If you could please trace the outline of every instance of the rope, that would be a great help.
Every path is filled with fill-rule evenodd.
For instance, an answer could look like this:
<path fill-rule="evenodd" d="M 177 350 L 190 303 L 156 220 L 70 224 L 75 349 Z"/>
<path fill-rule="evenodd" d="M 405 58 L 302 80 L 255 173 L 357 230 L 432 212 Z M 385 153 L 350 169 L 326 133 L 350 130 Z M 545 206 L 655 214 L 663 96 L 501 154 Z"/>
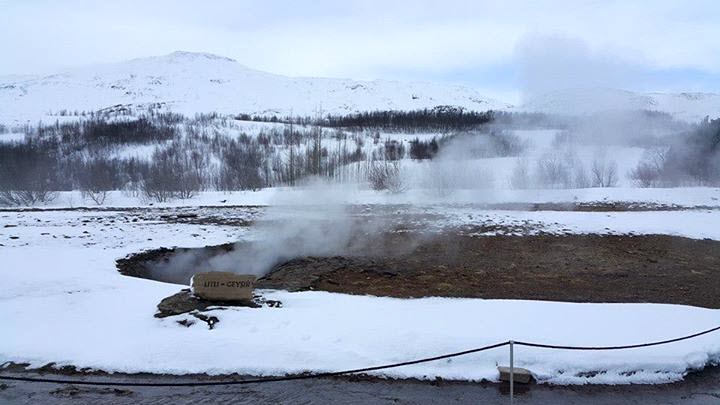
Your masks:
<path fill-rule="evenodd" d="M 210 386 L 239 385 L 298 380 L 332 377 L 351 374 L 364 373 L 404 366 L 424 363 L 466 355 L 509 345 L 511 341 L 505 341 L 481 347 L 458 352 L 408 361 L 377 366 L 340 371 L 311 374 L 292 375 L 287 376 L 225 381 L 185 382 L 152 383 L 146 382 L 113 382 L 60 379 L 5 376 L 0 375 L 0 380 L 47 383 L 100 386 L 126 386 L 159 387 L 187 387 Z M 720 330 L 719 326 L 696 333 L 677 338 L 647 343 L 617 346 L 573 346 L 555 345 L 518 341 L 513 341 L 514 345 L 542 348 L 568 350 L 616 350 L 646 347 L 667 344 L 694 338 Z"/>
<path fill-rule="evenodd" d="M 508 345 L 510 341 L 506 341 L 478 348 L 437 356 L 397 363 L 341 371 L 312 374 L 293 375 L 289 376 L 239 380 L 177 383 L 108 382 L 41 378 L 23 377 L 0 376 L 0 380 L 7 380 L 29 382 L 37 382 L 82 385 L 105 386 L 133 386 L 156 387 L 174 387 L 179 386 L 188 387 L 205 386 L 238 385 L 272 382 L 299 380 L 340 376 L 348 374 L 363 373 L 380 370 L 429 362 L 466 355 Z"/>
<path fill-rule="evenodd" d="M 520 345 L 532 347 L 553 349 L 574 350 L 589 350 L 593 351 L 606 350 L 617 350 L 637 348 L 661 345 L 693 338 L 720 330 L 720 326 L 712 328 L 704 331 L 682 337 L 648 343 L 618 346 L 607 346 L 595 347 L 553 345 L 518 341 L 514 341 L 514 345 Z"/>

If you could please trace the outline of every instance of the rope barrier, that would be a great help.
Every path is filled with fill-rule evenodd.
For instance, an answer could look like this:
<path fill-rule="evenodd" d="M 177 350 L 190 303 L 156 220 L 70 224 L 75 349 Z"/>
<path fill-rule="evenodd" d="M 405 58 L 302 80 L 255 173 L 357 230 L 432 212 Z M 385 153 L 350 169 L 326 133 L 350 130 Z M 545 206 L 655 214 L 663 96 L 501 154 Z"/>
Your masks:
<path fill-rule="evenodd" d="M 274 377 L 255 379 L 224 381 L 192 382 L 180 383 L 169 383 L 111 382 L 56 379 L 23 377 L 0 376 L 0 380 L 8 380 L 28 382 L 38 382 L 81 385 L 110 386 L 133 386 L 164 387 L 187 386 L 185 387 L 203 386 L 237 385 L 298 380 L 317 378 L 334 377 L 349 374 L 363 373 L 380 370 L 435 361 L 470 354 L 508 345 L 510 341 L 506 341 L 490 345 L 454 353 L 403 362 L 384 365 L 333 372 L 310 374 L 295 375 L 280 377 Z"/>
<path fill-rule="evenodd" d="M 514 344 L 532 347 L 553 349 L 572 350 L 589 350 L 593 351 L 608 350 L 617 350 L 656 346 L 676 342 L 693 338 L 720 330 L 720 326 L 712 328 L 704 331 L 682 337 L 648 343 L 618 346 L 608 346 L 594 347 L 553 345 L 518 341 L 514 341 Z"/>
<path fill-rule="evenodd" d="M 351 374 L 364 373 L 410 365 L 419 364 L 471 354 L 509 345 L 510 340 L 481 347 L 458 352 L 408 361 L 377 366 L 333 372 L 250 379 L 222 381 L 188 382 L 176 382 L 160 383 L 140 382 L 92 381 L 44 378 L 6 376 L 0 375 L 0 380 L 28 382 L 65 384 L 98 386 L 151 387 L 187 387 L 210 386 L 239 385 L 300 380 L 341 376 Z M 677 338 L 647 343 L 618 346 L 573 346 L 555 345 L 517 341 L 513 341 L 514 345 L 542 348 L 565 350 L 619 350 L 654 346 L 672 343 L 697 337 L 720 330 L 720 325 L 697 333 Z"/>

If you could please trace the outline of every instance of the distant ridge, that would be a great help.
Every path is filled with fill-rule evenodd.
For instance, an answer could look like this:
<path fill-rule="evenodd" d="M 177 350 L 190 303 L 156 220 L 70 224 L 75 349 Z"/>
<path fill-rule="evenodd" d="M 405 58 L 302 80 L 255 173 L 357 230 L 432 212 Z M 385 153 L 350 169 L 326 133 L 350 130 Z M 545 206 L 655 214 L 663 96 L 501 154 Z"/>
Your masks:
<path fill-rule="evenodd" d="M 0 77 L 0 123 L 6 124 L 57 120 L 61 111 L 72 113 L 111 110 L 119 105 L 139 110 L 152 106 L 188 115 L 213 112 L 224 114 L 279 115 L 314 115 L 320 109 L 326 114 L 346 114 L 365 111 L 388 110 L 413 110 L 446 106 L 458 107 L 473 111 L 501 110 L 574 114 L 586 114 L 609 109 L 637 109 L 663 111 L 683 120 L 696 121 L 707 115 L 714 117 L 720 116 L 720 95 L 709 93 L 638 93 L 614 89 L 573 89 L 553 92 L 535 97 L 518 107 L 487 97 L 472 88 L 440 84 L 383 80 L 363 81 L 344 79 L 281 76 L 249 68 L 230 58 L 209 53 L 177 51 L 167 55 L 141 58 L 117 63 L 81 67 L 46 76 L 15 75 Z"/>
<path fill-rule="evenodd" d="M 477 91 L 464 87 L 425 83 L 408 83 L 382 80 L 368 81 L 322 78 L 286 77 L 248 68 L 230 58 L 207 53 L 177 51 L 163 56 L 141 58 L 119 63 L 83 67 L 47 76 L 0 78 L 0 122 L 17 122 L 55 119 L 59 111 L 96 111 L 119 105 L 141 108 L 151 104 L 158 104 L 167 109 L 189 115 L 204 112 L 216 112 L 226 114 L 244 113 L 262 115 L 313 115 L 321 106 L 323 113 L 338 114 L 378 110 L 411 110 L 450 105 L 476 111 L 495 109 L 510 109 L 510 105 L 485 97 Z"/>

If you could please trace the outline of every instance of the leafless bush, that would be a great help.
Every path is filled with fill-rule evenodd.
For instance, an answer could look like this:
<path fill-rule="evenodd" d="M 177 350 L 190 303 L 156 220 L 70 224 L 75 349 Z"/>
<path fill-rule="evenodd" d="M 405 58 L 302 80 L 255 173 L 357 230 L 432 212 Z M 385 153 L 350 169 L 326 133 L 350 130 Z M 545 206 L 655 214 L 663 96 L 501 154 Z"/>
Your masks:
<path fill-rule="evenodd" d="M 591 181 L 586 171 L 585 166 L 582 162 L 578 161 L 574 168 L 573 181 L 574 179 L 574 188 L 589 188 L 591 185 Z"/>
<path fill-rule="evenodd" d="M 492 142 L 494 155 L 500 157 L 518 156 L 528 148 L 528 142 L 523 140 L 517 135 L 508 131 L 494 131 L 490 133 L 490 138 Z"/>
<path fill-rule="evenodd" d="M 571 188 L 573 184 L 572 182 L 571 157 L 563 155 L 559 153 L 551 153 L 544 156 L 537 161 L 537 183 L 543 187 L 552 188 Z"/>
<path fill-rule="evenodd" d="M 141 188 L 145 197 L 152 199 L 158 202 L 165 202 L 173 198 L 186 199 L 192 198 L 200 191 L 201 185 L 200 179 L 195 176 L 191 173 L 180 173 L 180 175 L 169 174 L 153 170 L 148 178 L 144 179 Z"/>
<path fill-rule="evenodd" d="M 477 130 L 459 133 L 442 139 L 440 144 L 442 155 L 465 159 L 477 159 L 497 157 L 512 157 L 521 155 L 528 148 L 528 142 L 524 140 L 517 135 L 509 131 L 501 130 L 493 130 L 489 132 Z"/>
<path fill-rule="evenodd" d="M 110 160 L 97 157 L 93 160 L 85 163 L 83 168 L 77 177 L 78 186 L 84 199 L 90 199 L 98 205 L 104 204 L 109 190 L 113 189 L 114 185 L 119 182 L 116 179 L 117 169 Z"/>
<path fill-rule="evenodd" d="M 638 163 L 637 167 L 631 170 L 628 174 L 628 178 L 634 181 L 634 183 L 640 187 L 656 187 L 662 184 L 672 184 L 671 176 L 666 176 L 666 165 L 668 152 L 668 148 L 657 147 L 649 149 L 644 152 L 642 160 Z"/>
<path fill-rule="evenodd" d="M 126 197 L 132 198 L 136 198 L 141 197 L 142 193 L 142 182 L 129 181 L 125 184 L 121 190 L 122 195 Z"/>
<path fill-rule="evenodd" d="M 399 193 L 406 190 L 406 186 L 404 182 L 402 170 L 399 162 L 395 161 L 373 161 L 369 163 L 368 174 L 368 180 L 372 189 L 377 190 L 387 190 L 394 193 Z"/>
<path fill-rule="evenodd" d="M 160 182 L 150 180 L 152 181 L 144 180 L 141 187 L 143 192 L 143 196 L 147 198 L 161 203 L 169 201 L 174 196 L 174 192 Z"/>
<path fill-rule="evenodd" d="M 586 188 L 591 186 L 591 182 L 584 164 L 572 150 L 568 150 L 564 152 L 554 152 L 546 154 L 537 161 L 536 178 L 536 182 L 539 187 L 567 189 L 572 188 Z"/>
<path fill-rule="evenodd" d="M 153 162 L 146 176 L 143 180 L 141 188 L 145 196 L 158 202 L 165 202 L 172 198 L 189 199 L 202 189 L 202 179 L 195 165 L 195 159 L 184 150 L 174 146 L 170 148 L 156 151 L 153 155 Z"/>
<path fill-rule="evenodd" d="M 610 161 L 604 158 L 598 158 L 593 161 L 591 168 L 592 182 L 592 187 L 612 187 L 616 186 L 618 181 L 617 168 L 617 163 L 614 161 Z"/>
<path fill-rule="evenodd" d="M 103 205 L 107 198 L 108 194 L 108 190 L 81 190 L 81 194 L 84 199 L 89 199 L 93 201 L 97 205 Z"/>
<path fill-rule="evenodd" d="M 529 173 L 528 162 L 523 159 L 518 160 L 513 170 L 510 180 L 510 186 L 515 189 L 525 189 L 529 188 L 531 182 Z"/>
<path fill-rule="evenodd" d="M 45 188 L 32 190 L 0 190 L 0 205 L 19 206 L 30 206 L 39 203 L 47 203 L 56 199 L 59 193 Z"/>
<path fill-rule="evenodd" d="M 61 190 L 63 185 L 62 178 L 58 174 L 58 155 L 50 149 L 57 146 L 57 142 L 43 142 L 27 141 L 23 143 L 0 143 L 0 204 L 7 205 L 33 205 L 37 203 L 46 203 L 55 199 L 58 194 L 55 190 Z"/>
<path fill-rule="evenodd" d="M 657 167 L 647 162 L 640 162 L 636 168 L 632 169 L 628 175 L 628 177 L 636 183 L 640 187 L 653 187 L 657 185 L 660 178 L 660 172 Z"/>

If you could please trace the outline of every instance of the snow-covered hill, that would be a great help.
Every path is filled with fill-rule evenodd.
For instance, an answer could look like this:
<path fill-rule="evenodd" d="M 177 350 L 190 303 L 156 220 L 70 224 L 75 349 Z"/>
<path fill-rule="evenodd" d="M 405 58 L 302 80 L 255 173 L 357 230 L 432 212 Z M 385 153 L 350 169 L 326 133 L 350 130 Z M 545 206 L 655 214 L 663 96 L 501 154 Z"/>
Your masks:
<path fill-rule="evenodd" d="M 711 118 L 720 117 L 720 94 L 708 93 L 639 93 L 624 90 L 599 88 L 591 89 L 571 89 L 552 92 L 531 98 L 519 108 L 520 110 L 573 115 L 589 114 L 609 110 L 648 110 L 666 112 L 681 120 L 692 121 L 698 121 L 709 115 Z"/>
<path fill-rule="evenodd" d="M 256 115 L 315 115 L 320 108 L 323 113 L 338 114 L 379 110 L 410 110 L 449 105 L 476 111 L 497 110 L 533 111 L 566 114 L 584 114 L 610 109 L 647 109 L 667 112 L 681 119 L 695 121 L 707 116 L 720 117 L 720 94 L 704 93 L 682 93 L 676 94 L 654 93 L 642 94 L 612 89 L 579 89 L 558 91 L 534 98 L 519 107 L 485 97 L 476 90 L 466 87 L 441 84 L 379 80 L 359 81 L 344 79 L 288 77 L 251 69 L 229 58 L 205 53 L 175 52 L 164 56 L 144 58 L 118 63 L 83 67 L 48 76 L 17 75 L 0 77 L 0 123 L 7 124 L 55 120 L 61 111 L 97 111 L 122 105 L 137 109 L 153 105 L 188 115 L 203 112 L 230 114 L 244 113 Z"/>
<path fill-rule="evenodd" d="M 294 78 L 272 74 L 248 68 L 229 58 L 203 53 L 177 52 L 165 56 L 137 59 L 121 63 L 92 66 L 43 77 L 0 77 L 0 122 L 5 122 L 46 119 L 62 110 L 94 111 L 118 105 L 142 106 L 157 102 L 174 111 L 190 115 L 200 112 L 216 112 L 228 114 L 246 113 L 268 115 L 279 114 L 314 115 L 319 108 L 325 113 L 338 114 L 387 109 L 410 110 L 446 105 L 460 106 L 471 110 L 508 109 L 509 105 L 483 96 L 476 91 L 465 87 L 423 83 L 407 83 L 392 81 L 358 81 L 342 79 L 312 78 Z"/>

